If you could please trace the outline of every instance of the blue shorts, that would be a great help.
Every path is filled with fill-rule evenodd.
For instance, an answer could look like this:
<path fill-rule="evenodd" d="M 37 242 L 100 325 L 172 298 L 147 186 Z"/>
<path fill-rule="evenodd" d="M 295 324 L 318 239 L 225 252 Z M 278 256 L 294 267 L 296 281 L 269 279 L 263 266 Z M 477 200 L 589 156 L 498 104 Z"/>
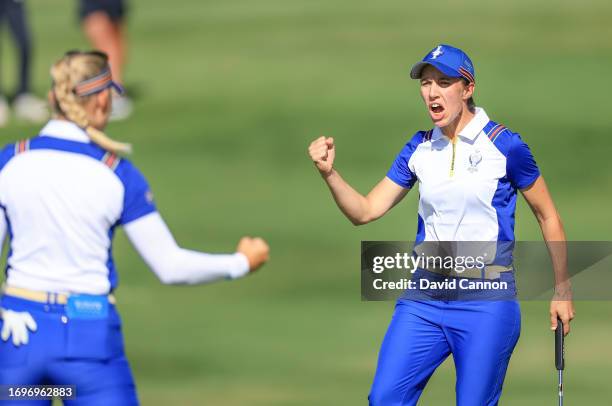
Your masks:
<path fill-rule="evenodd" d="M 66 306 L 39 303 L 9 296 L 3 296 L 0 301 L 1 307 L 12 310 L 29 312 L 37 324 L 37 332 L 29 332 L 29 344 L 15 347 L 10 339 L 6 342 L 0 340 L 0 384 L 31 385 L 76 385 L 76 400 L 67 400 L 63 403 L 67 406 L 94 405 L 111 405 L 124 406 L 139 405 L 134 382 L 124 350 L 120 318 L 114 306 L 109 304 L 108 317 L 98 320 L 67 319 Z M 27 401 L 21 400 L 13 403 L 20 406 L 39 405 L 51 406 L 51 401 Z M 5 400 L 4 404 L 14 404 Z M 0 319 L 0 329 L 3 323 Z"/>
<path fill-rule="evenodd" d="M 126 6 L 124 0 L 80 0 L 79 11 L 79 18 L 82 20 L 94 12 L 104 12 L 113 22 L 119 22 L 123 20 L 126 13 Z"/>
<path fill-rule="evenodd" d="M 457 375 L 455 391 L 458 406 L 493 406 L 498 404 L 507 367 L 520 333 L 520 313 L 519 304 L 517 300 L 478 301 L 412 300 L 400 299 L 397 303 L 393 317 L 380 350 L 376 373 L 369 397 L 369 405 L 374 406 L 415 406 L 427 382 L 435 370 L 449 355 L 453 355 Z"/>

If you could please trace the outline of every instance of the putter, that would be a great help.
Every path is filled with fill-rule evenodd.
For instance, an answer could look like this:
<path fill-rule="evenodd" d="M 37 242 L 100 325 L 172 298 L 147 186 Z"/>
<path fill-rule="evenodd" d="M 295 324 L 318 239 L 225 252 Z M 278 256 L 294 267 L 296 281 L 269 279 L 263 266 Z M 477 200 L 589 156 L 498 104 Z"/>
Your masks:
<path fill-rule="evenodd" d="M 564 342 L 563 327 L 563 323 L 559 317 L 557 320 L 558 323 L 555 332 L 555 365 L 558 372 L 558 386 L 559 406 L 563 406 L 563 381 L 564 359 Z"/>

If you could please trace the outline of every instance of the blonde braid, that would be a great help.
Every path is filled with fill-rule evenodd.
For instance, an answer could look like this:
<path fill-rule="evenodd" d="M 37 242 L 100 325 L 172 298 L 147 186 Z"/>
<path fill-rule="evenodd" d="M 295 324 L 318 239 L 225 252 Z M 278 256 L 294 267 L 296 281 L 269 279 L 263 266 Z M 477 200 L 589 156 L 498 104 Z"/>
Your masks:
<path fill-rule="evenodd" d="M 131 145 L 113 140 L 103 132 L 89 125 L 87 114 L 83 106 L 91 96 L 78 96 L 73 92 L 76 84 L 100 74 L 107 66 L 107 60 L 100 55 L 88 53 L 67 54 L 51 67 L 51 74 L 53 81 L 53 93 L 56 104 L 56 113 L 64 115 L 69 120 L 85 130 L 91 140 L 105 150 L 115 153 L 126 154 L 131 152 Z"/>
<path fill-rule="evenodd" d="M 85 130 L 91 140 L 98 145 L 104 149 L 111 152 L 118 154 L 129 154 L 132 152 L 132 148 L 131 144 L 127 143 L 119 142 L 110 138 L 103 132 L 91 126 L 87 126 Z"/>
<path fill-rule="evenodd" d="M 82 128 L 88 127 L 88 121 L 86 113 L 73 91 L 74 85 L 71 76 L 71 70 L 68 58 L 64 57 L 51 67 L 51 75 L 53 79 L 54 87 L 54 95 L 62 113 L 71 121 Z"/>

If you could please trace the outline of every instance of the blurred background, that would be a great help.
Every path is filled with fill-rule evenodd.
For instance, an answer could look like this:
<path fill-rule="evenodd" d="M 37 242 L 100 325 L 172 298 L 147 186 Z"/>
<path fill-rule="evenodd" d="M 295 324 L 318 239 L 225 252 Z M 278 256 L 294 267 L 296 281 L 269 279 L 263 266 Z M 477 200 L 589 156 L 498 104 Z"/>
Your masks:
<path fill-rule="evenodd" d="M 108 135 L 134 144 L 133 162 L 145 173 L 153 189 L 159 209 L 182 246 L 212 252 L 231 252 L 242 234 L 261 235 L 271 242 L 271 261 L 257 274 L 239 281 L 199 287 L 162 287 L 120 232 L 115 241 L 114 253 L 121 280 L 117 293 L 127 348 L 143 405 L 364 405 L 373 377 L 378 350 L 393 310 L 393 303 L 360 301 L 360 240 L 411 240 L 415 236 L 417 193 L 410 193 L 400 205 L 377 223 L 355 228 L 340 214 L 305 152 L 310 141 L 321 134 L 336 137 L 338 170 L 364 194 L 383 177 L 396 154 L 415 131 L 432 127 L 408 72 L 411 65 L 441 41 L 465 49 L 475 63 L 477 78 L 475 100 L 492 118 L 521 133 L 535 155 L 562 215 L 568 236 L 572 240 L 611 240 L 611 196 L 609 79 L 612 56 L 612 3 L 606 0 L 438 1 L 434 2 L 330 0 L 184 0 L 180 2 L 130 0 L 126 23 L 129 50 L 123 78 L 133 101 L 133 115 L 108 127 Z M 566 344 L 565 396 L 568 404 L 602 405 L 612 397 L 609 379 L 612 368 L 612 302 L 576 302 L 577 316 Z M 502 398 L 503 405 L 553 405 L 557 398 L 552 334 L 549 330 L 548 302 L 523 302 L 523 332 L 509 367 Z M 32 93 L 44 98 L 49 86 L 48 66 L 70 48 L 90 48 L 78 19 L 77 0 L 26 0 L 33 44 Z M 421 400 L 422 405 L 454 405 L 454 369 L 450 357 L 433 376 Z M 0 71 L 3 88 L 9 93 L 16 84 L 17 54 L 4 22 L 2 26 Z M 2 144 L 35 135 L 41 126 L 12 117 L 0 131 Z M 523 241 L 541 239 L 536 220 L 521 199 L 517 214 L 516 236 Z"/>

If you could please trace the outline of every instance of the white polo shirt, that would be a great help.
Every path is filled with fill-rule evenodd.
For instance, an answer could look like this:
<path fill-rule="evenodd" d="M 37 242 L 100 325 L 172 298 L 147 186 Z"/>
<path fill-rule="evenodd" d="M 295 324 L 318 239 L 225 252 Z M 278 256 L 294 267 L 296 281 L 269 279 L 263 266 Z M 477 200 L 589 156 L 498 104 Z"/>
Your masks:
<path fill-rule="evenodd" d="M 36 137 L 9 145 L 0 152 L 0 204 L 10 238 L 10 248 L 7 261 L 7 283 L 12 286 L 54 292 L 75 292 L 95 294 L 106 294 L 117 286 L 118 280 L 111 252 L 111 243 L 115 226 L 126 224 L 156 211 L 148 185 L 141 173 L 127 160 L 118 158 L 92 143 L 85 132 L 72 122 L 52 119 Z"/>
<path fill-rule="evenodd" d="M 404 188 L 411 188 L 418 180 L 419 192 L 418 227 L 416 241 L 514 241 L 514 226 L 517 190 L 530 186 L 541 174 L 528 147 L 518 134 L 490 120 L 483 108 L 477 108 L 475 116 L 459 134 L 454 143 L 436 126 L 433 130 L 417 132 L 401 151 L 390 168 L 387 177 Z"/>

